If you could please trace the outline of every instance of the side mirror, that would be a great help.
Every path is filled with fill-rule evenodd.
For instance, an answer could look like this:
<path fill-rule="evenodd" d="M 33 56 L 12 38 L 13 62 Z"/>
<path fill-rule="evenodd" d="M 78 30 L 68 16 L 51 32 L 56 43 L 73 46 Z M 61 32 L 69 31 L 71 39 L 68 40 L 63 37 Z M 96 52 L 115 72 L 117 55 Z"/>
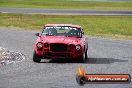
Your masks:
<path fill-rule="evenodd" d="M 81 33 L 84 35 L 84 32 Z"/>
<path fill-rule="evenodd" d="M 39 33 L 35 33 L 36 36 L 39 36 L 41 34 Z"/>

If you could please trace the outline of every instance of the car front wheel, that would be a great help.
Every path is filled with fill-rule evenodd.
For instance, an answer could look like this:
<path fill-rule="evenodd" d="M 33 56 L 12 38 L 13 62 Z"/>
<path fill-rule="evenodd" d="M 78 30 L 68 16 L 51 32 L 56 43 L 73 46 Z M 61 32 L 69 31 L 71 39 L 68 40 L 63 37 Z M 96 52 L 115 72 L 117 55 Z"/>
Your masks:
<path fill-rule="evenodd" d="M 85 59 L 88 60 L 88 56 L 87 51 L 86 49 L 85 55 Z"/>
<path fill-rule="evenodd" d="M 41 57 L 36 55 L 36 52 L 34 50 L 33 57 L 33 61 L 36 62 L 40 62 L 41 61 Z"/>
<path fill-rule="evenodd" d="M 84 63 L 86 59 L 85 53 L 83 53 L 83 55 L 79 58 L 78 59 L 79 64 L 80 63 Z"/>

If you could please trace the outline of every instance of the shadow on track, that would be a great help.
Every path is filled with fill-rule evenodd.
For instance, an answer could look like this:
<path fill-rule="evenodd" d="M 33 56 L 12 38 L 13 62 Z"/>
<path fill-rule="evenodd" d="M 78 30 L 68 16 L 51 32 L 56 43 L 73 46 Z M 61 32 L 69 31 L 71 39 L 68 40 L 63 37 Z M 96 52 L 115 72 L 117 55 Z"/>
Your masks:
<path fill-rule="evenodd" d="M 89 58 L 85 61 L 86 62 L 81 64 L 109 64 L 117 62 L 126 62 L 129 60 L 124 60 L 111 58 Z M 75 60 L 65 59 L 51 59 L 51 60 L 44 62 L 46 61 L 42 62 L 40 63 L 58 63 L 62 64 L 69 63 L 79 63 Z"/>
<path fill-rule="evenodd" d="M 127 62 L 129 60 L 124 60 L 112 58 L 87 58 L 90 60 L 85 62 L 91 64 L 109 64 L 117 62 Z"/>

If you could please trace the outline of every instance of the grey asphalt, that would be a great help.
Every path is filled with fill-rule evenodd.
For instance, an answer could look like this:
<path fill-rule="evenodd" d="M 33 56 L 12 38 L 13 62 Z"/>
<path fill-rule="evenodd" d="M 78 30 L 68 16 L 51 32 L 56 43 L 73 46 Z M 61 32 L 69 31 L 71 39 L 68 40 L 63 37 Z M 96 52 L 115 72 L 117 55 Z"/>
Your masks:
<path fill-rule="evenodd" d="M 124 16 L 132 16 L 132 10 L 86 10 L 72 9 L 49 9 L 35 8 L 4 8 L 0 7 L 0 12 L 3 13 L 14 13 L 29 14 L 38 14 L 53 15 L 112 15 L 117 16 L 115 15 Z"/>
<path fill-rule="evenodd" d="M 69 61 L 56 60 L 52 60 L 46 61 L 43 63 L 35 63 L 32 61 L 33 49 L 34 43 L 36 39 L 36 37 L 33 32 L 24 31 L 20 30 L 14 30 L 6 28 L 0 28 L 0 46 L 8 49 L 12 51 L 15 51 L 20 52 L 24 54 L 26 58 L 23 61 L 11 64 L 9 64 L 5 66 L 0 66 L 0 88 L 107 88 L 132 88 L 132 83 L 128 84 L 87 84 L 83 86 L 84 87 L 80 86 L 76 83 L 75 76 L 77 71 L 77 67 L 81 65 L 85 69 L 87 73 L 92 74 L 92 73 L 97 74 L 128 74 L 132 75 L 132 40 L 117 40 L 101 38 L 92 37 L 88 37 L 89 48 L 88 53 L 89 61 L 87 61 L 83 64 L 79 63 L 68 63 Z"/>

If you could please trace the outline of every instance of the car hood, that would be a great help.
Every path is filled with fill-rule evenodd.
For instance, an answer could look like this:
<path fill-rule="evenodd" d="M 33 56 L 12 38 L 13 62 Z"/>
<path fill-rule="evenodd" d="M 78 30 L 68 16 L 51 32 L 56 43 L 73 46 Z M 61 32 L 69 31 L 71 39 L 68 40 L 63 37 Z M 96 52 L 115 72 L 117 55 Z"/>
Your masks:
<path fill-rule="evenodd" d="M 43 36 L 41 37 L 42 41 L 50 43 L 59 43 L 72 44 L 76 44 L 80 43 L 81 38 L 72 37 L 58 36 Z"/>

